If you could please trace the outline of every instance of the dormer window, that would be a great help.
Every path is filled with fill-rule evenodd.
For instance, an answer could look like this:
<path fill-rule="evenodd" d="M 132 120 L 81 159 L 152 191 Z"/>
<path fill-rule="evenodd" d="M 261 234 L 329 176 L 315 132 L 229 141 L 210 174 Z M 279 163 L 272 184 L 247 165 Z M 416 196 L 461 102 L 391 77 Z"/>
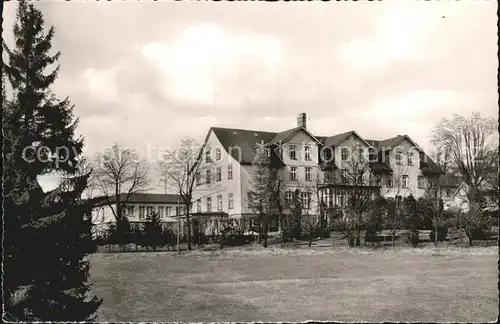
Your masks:
<path fill-rule="evenodd" d="M 296 147 L 295 145 L 290 145 L 289 148 L 289 156 L 291 160 L 297 160 Z"/>

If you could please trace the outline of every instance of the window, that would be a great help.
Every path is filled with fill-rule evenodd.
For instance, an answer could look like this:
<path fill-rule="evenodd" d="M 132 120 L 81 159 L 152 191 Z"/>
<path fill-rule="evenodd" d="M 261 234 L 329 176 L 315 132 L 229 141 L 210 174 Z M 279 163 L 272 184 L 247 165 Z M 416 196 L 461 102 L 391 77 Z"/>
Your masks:
<path fill-rule="evenodd" d="M 310 181 L 312 180 L 311 173 L 311 169 L 310 167 L 306 167 L 305 170 L 305 179 L 306 181 Z"/>
<path fill-rule="evenodd" d="M 201 183 L 201 176 L 199 171 L 197 171 L 195 176 L 196 178 L 196 185 L 200 185 Z"/>
<path fill-rule="evenodd" d="M 369 162 L 377 162 L 378 160 L 378 154 L 376 149 L 374 148 L 369 148 Z"/>
<path fill-rule="evenodd" d="M 359 148 L 358 151 L 358 160 L 362 162 L 363 160 L 364 162 L 364 150 L 363 148 Z"/>
<path fill-rule="evenodd" d="M 402 159 L 401 152 L 396 152 L 395 155 L 395 160 L 397 165 L 401 165 L 402 163 Z"/>
<path fill-rule="evenodd" d="M 324 176 L 325 182 L 332 182 L 333 180 L 333 176 L 331 171 L 324 171 Z"/>
<path fill-rule="evenodd" d="M 128 216 L 132 216 L 134 212 L 134 206 L 126 206 L 125 209 L 125 214 Z"/>
<path fill-rule="evenodd" d="M 392 176 L 391 178 L 390 176 L 386 178 L 386 186 L 389 187 L 393 187 L 393 181 Z"/>
<path fill-rule="evenodd" d="M 348 149 L 346 148 L 342 148 L 341 151 L 341 160 L 343 161 L 347 161 L 348 157 Z"/>
<path fill-rule="evenodd" d="M 286 200 L 289 205 L 291 205 L 293 202 L 293 192 L 291 191 L 287 191 L 286 194 Z"/>
<path fill-rule="evenodd" d="M 158 209 L 158 214 L 159 218 L 164 218 L 164 206 L 159 206 Z"/>
<path fill-rule="evenodd" d="M 424 189 L 425 188 L 424 185 L 424 177 L 420 176 L 418 176 L 417 180 L 418 184 L 418 188 L 420 189 Z"/>
<path fill-rule="evenodd" d="M 202 212 L 201 200 L 199 198 L 197 201 L 197 212 L 200 213 Z"/>
<path fill-rule="evenodd" d="M 232 179 L 233 177 L 233 169 L 232 165 L 229 165 L 228 168 L 228 179 Z"/>
<path fill-rule="evenodd" d="M 228 209 L 233 209 L 234 207 L 234 194 L 232 193 L 228 193 Z"/>
<path fill-rule="evenodd" d="M 408 188 L 409 186 L 408 175 L 402 175 L 402 179 L 401 177 L 402 183 L 402 187 L 404 188 Z"/>
<path fill-rule="evenodd" d="M 166 209 L 166 215 L 168 216 L 172 216 L 172 208 L 171 206 L 167 206 Z"/>
<path fill-rule="evenodd" d="M 302 208 L 309 209 L 310 207 L 310 193 L 308 192 L 302 192 L 301 195 Z"/>
<path fill-rule="evenodd" d="M 220 148 L 216 148 L 216 159 L 217 161 L 221 160 L 221 150 Z"/>
<path fill-rule="evenodd" d="M 413 157 L 414 153 L 413 152 L 409 152 L 407 158 L 407 164 L 411 166 L 413 165 Z"/>
<path fill-rule="evenodd" d="M 205 152 L 205 161 L 206 163 L 210 163 L 211 161 L 211 157 L 210 155 L 211 153 L 209 149 L 206 149 Z"/>
<path fill-rule="evenodd" d="M 362 184 L 363 180 L 364 171 L 362 170 L 357 170 L 356 175 L 355 183 L 358 184 Z"/>
<path fill-rule="evenodd" d="M 211 170 L 206 170 L 206 183 L 209 184 L 211 183 Z"/>
<path fill-rule="evenodd" d="M 305 146 L 304 151 L 305 156 L 305 160 L 311 160 L 311 147 L 309 146 Z"/>
<path fill-rule="evenodd" d="M 348 170 L 344 169 L 341 172 L 341 179 L 342 183 L 347 183 L 348 181 Z"/>
<path fill-rule="evenodd" d="M 302 199 L 303 207 L 304 205 L 307 209 L 311 208 L 311 193 L 309 192 L 303 192 L 302 195 Z"/>
<path fill-rule="evenodd" d="M 290 152 L 289 150 L 290 159 L 293 160 L 297 160 L 296 151 L 296 146 L 294 145 L 290 145 L 289 148 Z"/>
<path fill-rule="evenodd" d="M 334 195 L 333 190 L 329 189 L 328 190 L 328 206 L 331 207 L 334 205 L 334 198 L 333 200 Z"/>
<path fill-rule="evenodd" d="M 297 168 L 295 167 L 291 167 L 290 170 L 290 176 L 291 180 L 297 180 Z"/>
<path fill-rule="evenodd" d="M 207 197 L 206 200 L 206 205 L 208 214 L 209 213 L 211 213 L 212 209 L 212 204 L 211 197 Z"/>
<path fill-rule="evenodd" d="M 180 215 L 181 213 L 181 207 L 177 206 L 176 205 L 175 211 L 175 215 Z"/>
<path fill-rule="evenodd" d="M 216 181 L 219 182 L 221 181 L 221 174 L 222 172 L 221 167 L 218 167 L 216 170 Z"/>
<path fill-rule="evenodd" d="M 217 211 L 222 211 L 222 195 L 218 195 L 217 198 Z"/>
<path fill-rule="evenodd" d="M 148 217 L 151 216 L 154 210 L 153 206 L 147 206 L 147 215 Z"/>
<path fill-rule="evenodd" d="M 336 193 L 336 205 L 340 206 L 344 206 L 346 202 L 346 194 L 345 190 L 338 190 Z"/>
<path fill-rule="evenodd" d="M 139 219 L 144 219 L 145 217 L 145 206 L 139 206 Z"/>

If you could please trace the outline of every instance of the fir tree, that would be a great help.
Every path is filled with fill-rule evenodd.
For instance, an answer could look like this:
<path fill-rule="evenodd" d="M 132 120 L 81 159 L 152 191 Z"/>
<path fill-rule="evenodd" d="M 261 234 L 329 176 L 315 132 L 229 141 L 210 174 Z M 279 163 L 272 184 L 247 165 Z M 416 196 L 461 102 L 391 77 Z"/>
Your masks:
<path fill-rule="evenodd" d="M 89 263 L 85 257 L 96 250 L 91 237 L 91 204 L 81 199 L 81 194 L 86 187 L 89 174 L 76 175 L 83 145 L 83 139 L 75 139 L 74 133 L 78 120 L 73 117 L 73 108 L 67 98 L 60 102 L 50 90 L 50 86 L 57 79 L 58 65 L 50 74 L 44 73 L 57 62 L 60 54 L 50 55 L 51 43 L 54 33 L 53 27 L 44 34 L 44 22 L 41 12 L 31 4 L 21 1 L 18 8 L 16 21 L 13 29 L 15 45 L 13 49 L 2 43 L 8 57 L 8 63 L 3 66 L 12 89 L 12 97 L 3 105 L 4 159 L 4 244 L 3 275 L 4 319 L 20 321 L 79 321 L 92 319 L 102 301 L 91 294 L 89 281 Z M 37 181 L 38 176 L 54 172 L 63 175 L 65 180 L 57 189 L 44 193 Z"/>
<path fill-rule="evenodd" d="M 148 216 L 148 220 L 144 225 L 144 230 L 143 228 L 145 244 L 150 247 L 155 251 L 158 246 L 162 245 L 162 228 L 159 217 L 157 211 Z"/>

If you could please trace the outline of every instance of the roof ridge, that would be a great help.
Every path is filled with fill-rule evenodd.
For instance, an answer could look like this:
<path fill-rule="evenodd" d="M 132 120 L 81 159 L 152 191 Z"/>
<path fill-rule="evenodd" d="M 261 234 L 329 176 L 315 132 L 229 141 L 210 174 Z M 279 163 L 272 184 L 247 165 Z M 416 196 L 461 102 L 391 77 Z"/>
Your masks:
<path fill-rule="evenodd" d="M 253 132 L 267 133 L 272 134 L 277 134 L 277 132 L 273 132 L 260 130 L 244 129 L 237 128 L 225 127 L 210 127 L 215 130 L 216 129 L 227 130 L 236 131 Z"/>

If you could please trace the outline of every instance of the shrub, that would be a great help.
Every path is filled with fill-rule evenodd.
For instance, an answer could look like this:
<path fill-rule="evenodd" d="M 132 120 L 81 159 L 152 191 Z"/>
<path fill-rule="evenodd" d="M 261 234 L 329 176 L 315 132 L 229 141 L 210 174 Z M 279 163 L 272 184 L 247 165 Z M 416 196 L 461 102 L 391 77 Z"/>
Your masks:
<path fill-rule="evenodd" d="M 446 227 L 440 227 L 442 228 L 438 228 L 437 239 L 440 242 L 446 241 L 447 236 L 448 232 L 448 228 Z M 430 237 L 430 239 L 433 243 L 435 239 L 435 234 L 434 230 L 431 230 Z"/>

